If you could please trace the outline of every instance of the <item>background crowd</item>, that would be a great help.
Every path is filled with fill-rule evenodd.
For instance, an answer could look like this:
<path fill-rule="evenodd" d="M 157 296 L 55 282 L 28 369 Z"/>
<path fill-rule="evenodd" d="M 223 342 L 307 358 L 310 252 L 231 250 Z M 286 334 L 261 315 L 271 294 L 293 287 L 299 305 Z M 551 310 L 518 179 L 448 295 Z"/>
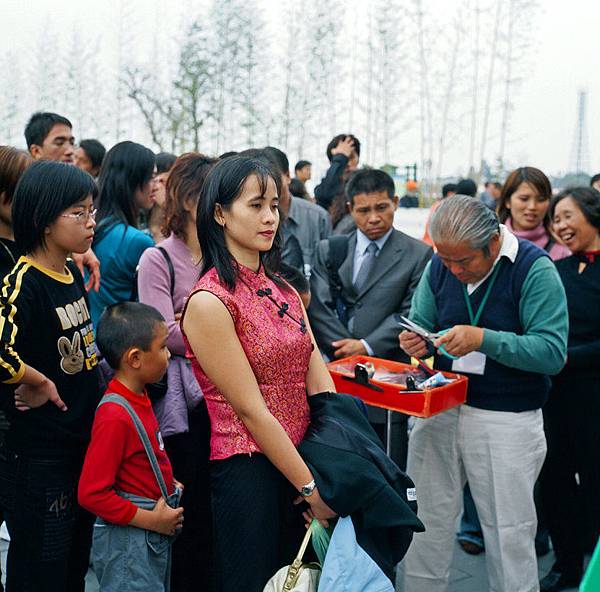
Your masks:
<path fill-rule="evenodd" d="M 361 142 L 351 134 L 336 135 L 324 149 L 331 165 L 310 195 L 311 161 L 299 160 L 292 171 L 286 153 L 272 146 L 219 155 L 155 153 L 134 141 L 121 141 L 107 151 L 98 139 L 76 141 L 70 120 L 54 113 L 35 113 L 24 128 L 28 151 L 0 146 L 0 273 L 5 279 L 0 298 L 0 366 L 3 382 L 0 467 L 0 511 L 11 536 L 6 575 L 7 590 L 83 590 L 95 517 L 94 549 L 99 523 L 129 526 L 178 537 L 169 542 L 170 565 L 159 579 L 166 590 L 262 590 L 269 576 L 296 556 L 304 519 L 331 520 L 342 502 L 318 481 L 313 462 L 297 452 L 320 395 L 335 390 L 324 362 L 360 354 L 404 362 L 434 355 L 435 368 L 465 372 L 471 380 L 466 405 L 410 426 L 406 416 L 394 412 L 390 457 L 415 480 L 425 533 L 416 533 L 405 562 L 405 591 L 447 590 L 454 536 L 468 554 L 485 551 L 491 590 L 555 592 L 579 584 L 587 554 L 600 536 L 599 416 L 600 292 L 600 174 L 589 185 L 554 193 L 546 175 L 536 167 L 518 167 L 501 182 L 487 182 L 482 193 L 470 178 L 446 184 L 433 208 L 422 241 L 393 228 L 400 200 L 393 179 L 383 171 L 360 167 Z M 166 496 L 146 468 L 146 450 L 127 430 L 114 427 L 128 417 L 103 405 L 93 425 L 95 409 L 107 384 L 142 414 L 166 485 Z M 183 483 L 182 509 L 150 506 L 146 515 L 106 492 L 117 489 L 149 500 L 172 496 Z M 432 345 L 398 326 L 399 315 L 408 316 L 433 333 L 452 328 Z M 375 433 L 385 440 L 385 411 L 371 406 L 364 410 Z M 552 548 L 557 560 L 539 584 L 536 558 Z M 139 403 L 147 382 L 153 414 Z M 135 301 L 152 307 L 155 313 L 122 305 Z M 305 514 L 293 511 L 299 491 Z M 453 532 L 462 511 L 460 533 Z"/>

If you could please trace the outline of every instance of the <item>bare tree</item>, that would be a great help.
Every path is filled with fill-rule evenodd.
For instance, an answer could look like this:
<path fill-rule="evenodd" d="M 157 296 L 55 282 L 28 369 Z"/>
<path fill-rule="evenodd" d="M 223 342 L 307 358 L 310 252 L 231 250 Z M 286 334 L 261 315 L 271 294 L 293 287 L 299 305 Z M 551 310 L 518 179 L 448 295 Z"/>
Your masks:
<path fill-rule="evenodd" d="M 0 63 L 0 72 L 2 72 L 0 79 L 0 95 L 3 99 L 0 120 L 0 143 L 5 144 L 16 144 L 22 142 L 22 123 L 20 119 L 22 112 L 23 82 L 21 73 L 22 71 L 20 58 L 17 53 L 9 52 L 4 57 Z"/>
<path fill-rule="evenodd" d="M 419 95 L 420 115 L 421 137 L 421 163 L 424 179 L 424 191 L 427 195 L 431 190 L 431 176 L 433 141 L 432 103 L 429 79 L 428 53 L 426 39 L 426 21 L 425 6 L 423 0 L 415 0 L 414 4 L 417 29 L 419 74 Z"/>
<path fill-rule="evenodd" d="M 304 58 L 305 73 L 303 83 L 302 96 L 298 116 L 303 125 L 299 130 L 297 144 L 297 154 L 304 154 L 307 145 L 324 146 L 327 136 L 336 125 L 338 108 L 334 97 L 339 54 L 337 47 L 342 24 L 340 20 L 340 2 L 336 0 L 325 4 L 318 0 L 310 0 L 307 4 L 307 17 L 312 25 L 307 32 L 308 50 Z"/>
<path fill-rule="evenodd" d="M 214 69 L 214 91 L 212 97 L 210 110 L 212 123 L 214 127 L 214 146 L 217 153 L 221 152 L 233 134 L 232 130 L 236 128 L 234 98 L 239 80 L 239 61 L 240 39 L 246 33 L 240 30 L 239 12 L 243 10 L 243 2 L 239 0 L 214 0 L 209 15 L 209 20 L 213 33 L 211 61 Z"/>
<path fill-rule="evenodd" d="M 495 16 L 493 24 L 493 36 L 490 51 L 490 63 L 488 71 L 487 87 L 486 92 L 486 99 L 484 105 L 484 111 L 482 125 L 481 148 L 480 156 L 479 179 L 483 173 L 484 161 L 486 154 L 486 148 L 488 136 L 488 126 L 492 99 L 495 83 L 495 66 L 497 59 L 497 50 L 499 33 L 501 21 L 502 7 L 502 0 L 496 0 Z"/>
<path fill-rule="evenodd" d="M 129 68 L 123 81 L 128 91 L 128 95 L 136 104 L 145 122 L 153 142 L 161 150 L 165 150 L 170 139 L 170 149 L 174 151 L 192 150 L 199 151 L 201 144 L 201 131 L 209 114 L 209 102 L 212 90 L 212 74 L 209 60 L 210 54 L 207 35 L 199 21 L 194 21 L 190 26 L 181 48 L 177 74 L 170 86 L 172 92 L 166 96 L 157 91 L 156 81 L 153 74 L 141 68 Z"/>
<path fill-rule="evenodd" d="M 439 130 L 437 168 L 436 179 L 440 179 L 442 174 L 447 138 L 447 133 L 450 115 L 450 110 L 457 93 L 456 84 L 456 73 L 462 38 L 462 24 L 461 26 L 463 12 L 460 10 L 454 20 L 454 33 L 450 51 L 450 61 L 447 72 L 447 77 L 445 91 L 442 100 L 442 113 Z"/>
<path fill-rule="evenodd" d="M 469 175 L 474 171 L 474 165 L 478 108 L 479 78 L 480 54 L 481 15 L 481 9 L 479 0 L 474 0 L 474 25 L 473 29 L 474 37 L 473 62 L 472 106 L 471 111 L 470 139 L 469 154 Z"/>
<path fill-rule="evenodd" d="M 498 157 L 499 164 L 503 166 L 510 122 L 510 113 L 513 106 L 512 101 L 515 90 L 527 65 L 528 60 L 531 53 L 531 27 L 535 20 L 535 14 L 539 5 L 535 0 L 508 0 L 508 13 L 506 19 L 502 19 L 505 30 L 503 49 L 499 59 L 503 64 L 503 76 L 504 96 L 502 104 L 502 112 L 500 128 L 500 143 Z"/>
<path fill-rule="evenodd" d="M 121 139 L 125 136 L 129 122 L 129 105 L 126 100 L 127 96 L 127 90 L 122 73 L 126 72 L 130 67 L 130 57 L 132 54 L 135 33 L 133 8 L 131 4 L 125 0 L 118 0 L 118 7 L 115 15 L 117 20 L 116 25 L 116 32 L 117 36 L 116 45 L 117 49 L 115 102 L 114 105 L 114 133 L 117 141 Z"/>
<path fill-rule="evenodd" d="M 178 77 L 174 84 L 181 113 L 185 115 L 182 119 L 184 133 L 192 139 L 190 148 L 198 152 L 201 144 L 200 131 L 210 113 L 209 108 L 209 102 L 212 89 L 212 77 L 208 36 L 198 19 L 191 26 L 181 52 Z"/>
<path fill-rule="evenodd" d="M 239 83 L 235 98 L 235 104 L 239 112 L 240 127 L 245 130 L 247 146 L 257 145 L 261 140 L 266 139 L 266 124 L 268 109 L 265 109 L 267 79 L 266 72 L 270 70 L 267 66 L 267 45 L 264 20 L 255 2 L 247 0 L 241 10 L 237 13 L 238 30 L 245 32 L 240 36 L 239 47 Z M 258 129 L 263 133 L 259 141 L 257 135 Z"/>
<path fill-rule="evenodd" d="M 163 96 L 155 95 L 154 77 L 149 73 L 138 67 L 131 67 L 126 70 L 123 79 L 123 84 L 127 91 L 127 96 L 134 101 L 139 110 L 152 141 L 161 152 L 165 150 L 166 142 L 165 133 L 169 128 L 168 123 L 169 119 L 179 119 L 172 112 L 172 106 Z"/>
<path fill-rule="evenodd" d="M 304 0 L 288 2 L 286 6 L 286 48 L 284 66 L 284 76 L 281 111 L 279 119 L 280 123 L 278 140 L 281 147 L 288 150 L 292 125 L 303 126 L 303 122 L 297 117 L 298 111 L 298 99 L 300 95 L 299 72 L 300 68 L 297 62 L 302 62 L 303 44 L 303 26 L 304 22 L 302 18 L 305 6 Z"/>

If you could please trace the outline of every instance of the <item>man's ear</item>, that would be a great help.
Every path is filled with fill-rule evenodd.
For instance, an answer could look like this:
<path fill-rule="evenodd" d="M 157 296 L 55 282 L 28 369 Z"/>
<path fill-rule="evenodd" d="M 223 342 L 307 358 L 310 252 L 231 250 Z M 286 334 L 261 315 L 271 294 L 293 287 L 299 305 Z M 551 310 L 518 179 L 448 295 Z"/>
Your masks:
<path fill-rule="evenodd" d="M 500 249 L 500 245 L 501 237 L 500 233 L 495 233 L 491 238 L 488 244 L 488 248 L 490 252 L 490 256 L 496 257 Z"/>
<path fill-rule="evenodd" d="M 399 197 L 396 195 L 395 194 L 392 200 L 395 210 L 398 206 L 399 200 Z"/>
<path fill-rule="evenodd" d="M 142 352 L 141 348 L 133 347 L 126 351 L 123 355 L 123 361 L 133 369 L 138 370 L 141 366 Z"/>
<path fill-rule="evenodd" d="M 42 147 L 36 144 L 31 144 L 33 145 L 29 146 L 29 151 L 34 160 L 40 160 L 42 157 Z"/>

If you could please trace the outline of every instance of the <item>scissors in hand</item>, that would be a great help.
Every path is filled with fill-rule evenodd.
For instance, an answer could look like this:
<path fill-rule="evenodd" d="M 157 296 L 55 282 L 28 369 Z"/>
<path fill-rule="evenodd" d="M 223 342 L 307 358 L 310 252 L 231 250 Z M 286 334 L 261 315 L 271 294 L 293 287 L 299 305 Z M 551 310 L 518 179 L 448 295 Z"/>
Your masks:
<path fill-rule="evenodd" d="M 426 329 L 420 326 L 404 316 L 400 316 L 399 324 L 407 330 L 412 332 L 420 336 L 428 342 L 435 346 L 435 341 L 450 330 L 448 329 L 443 330 L 436 333 L 427 331 Z M 458 357 L 448 353 L 443 345 L 437 348 L 440 353 L 450 359 L 455 360 L 459 359 Z"/>

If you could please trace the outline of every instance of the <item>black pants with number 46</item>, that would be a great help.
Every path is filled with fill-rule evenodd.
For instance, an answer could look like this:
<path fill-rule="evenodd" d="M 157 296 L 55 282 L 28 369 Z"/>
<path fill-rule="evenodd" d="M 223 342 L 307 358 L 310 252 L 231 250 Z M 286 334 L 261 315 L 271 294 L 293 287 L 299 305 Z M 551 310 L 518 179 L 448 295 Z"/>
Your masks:
<path fill-rule="evenodd" d="M 10 451 L 3 447 L 0 451 L 0 502 L 11 540 L 7 557 L 6 592 L 85 592 L 85 577 L 88 567 L 94 517 L 77 505 L 77 487 L 84 455 L 76 455 L 72 458 L 51 459 L 27 458 Z"/>

